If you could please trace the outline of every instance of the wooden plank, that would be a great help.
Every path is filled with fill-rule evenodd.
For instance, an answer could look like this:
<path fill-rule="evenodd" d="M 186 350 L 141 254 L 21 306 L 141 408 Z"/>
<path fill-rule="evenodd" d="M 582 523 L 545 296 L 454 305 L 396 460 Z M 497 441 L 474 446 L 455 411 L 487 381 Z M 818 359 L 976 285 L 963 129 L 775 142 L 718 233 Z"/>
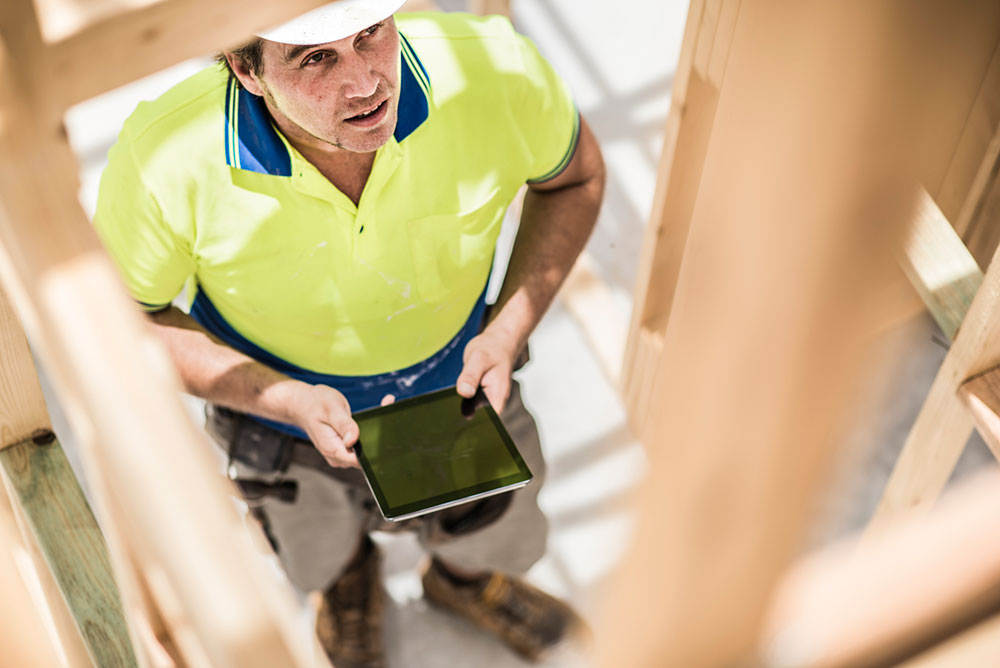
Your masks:
<path fill-rule="evenodd" d="M 937 121 L 932 136 L 918 138 L 924 145 L 924 156 L 917 166 L 919 178 L 933 197 L 938 198 L 950 172 L 958 171 L 959 150 L 964 140 L 972 139 L 966 132 L 970 120 L 975 114 L 976 104 L 1000 39 L 1000 4 L 992 0 L 969 0 L 961 3 L 948 3 L 948 11 L 940 13 L 937 29 L 924 35 L 927 50 L 947 49 L 957 40 L 962 40 L 964 47 L 962 53 L 951 55 L 947 61 L 928 62 L 923 74 L 931 84 L 923 105 Z M 949 220 L 956 221 L 956 213 L 949 203 L 938 201 Z M 977 169 L 978 163 L 974 160 L 970 168 Z M 978 151 L 982 151 L 986 144 L 980 142 Z"/>
<path fill-rule="evenodd" d="M 1000 614 L 968 631 L 957 635 L 904 663 L 900 664 L 897 668 L 968 668 L 992 665 L 1000 654 Z"/>
<path fill-rule="evenodd" d="M 28 440 L 0 452 L 0 462 L 36 539 L 98 666 L 137 666 L 123 610 L 103 537 L 92 512 L 57 440 L 52 433 L 35 441 Z"/>
<path fill-rule="evenodd" d="M 988 68 L 945 177 L 935 197 L 946 216 L 952 221 L 957 231 L 963 238 L 969 232 L 978 202 L 982 199 L 991 172 L 1000 152 L 1000 139 L 996 136 L 1000 125 L 1000 42 L 994 51 Z"/>
<path fill-rule="evenodd" d="M 5 666 L 18 667 L 63 667 L 69 658 L 60 653 L 42 612 L 46 602 L 39 599 L 26 583 L 26 577 L 31 559 L 23 544 L 4 493 L 0 492 L 4 499 L 0 500 L 0 554 L 0 610 L 0 655 Z"/>
<path fill-rule="evenodd" d="M 623 398 L 625 405 L 633 408 L 627 414 L 628 421 L 633 433 L 640 442 L 648 442 L 647 428 L 650 423 L 649 403 L 653 386 L 656 378 L 656 367 L 663 349 L 663 336 L 659 329 L 644 327 L 640 330 L 634 353 L 634 365 L 630 382 Z M 643 407 L 638 411 L 633 407 Z"/>
<path fill-rule="evenodd" d="M 718 21 L 717 36 L 713 43 L 713 48 L 710 56 L 706 73 L 707 80 L 716 87 L 721 88 L 728 61 L 728 57 L 732 42 L 733 33 L 737 23 L 741 4 L 740 0 L 726 0 L 722 5 Z"/>
<path fill-rule="evenodd" d="M 842 417 L 856 395 L 873 331 L 883 326 L 877 297 L 887 277 L 898 273 L 891 260 L 912 214 L 918 146 L 902 139 L 920 135 L 932 124 L 920 105 L 924 54 L 924 34 L 936 20 L 903 0 L 881 3 L 791 3 L 745 0 L 741 7 L 702 165 L 691 178 L 696 192 L 650 404 L 651 436 L 644 440 L 650 462 L 634 544 L 610 590 L 616 592 L 601 620 L 597 665 L 642 668 L 754 665 L 761 611 L 782 569 L 798 551 L 813 505 L 827 478 L 846 424 Z"/>
<path fill-rule="evenodd" d="M 722 0 L 706 0 L 696 47 L 694 52 L 693 71 L 704 79 L 708 78 L 709 67 L 719 26 L 719 21 L 722 10 Z"/>
<path fill-rule="evenodd" d="M 79 628 L 55 578 L 48 566 L 43 553 L 32 533 L 29 522 L 19 504 L 11 500 L 17 496 L 5 476 L 0 471 L 0 514 L 13 518 L 20 533 L 21 543 L 30 563 L 24 565 L 23 572 L 26 581 L 36 582 L 41 592 L 40 600 L 44 600 L 46 613 L 52 624 L 53 630 L 53 644 L 57 652 L 65 658 L 65 664 L 73 668 L 96 668 Z"/>
<path fill-rule="evenodd" d="M 43 358 L 75 431 L 92 435 L 97 448 L 92 465 L 104 472 L 121 511 L 123 539 L 147 576 L 154 565 L 162 586 L 151 589 L 161 610 L 174 600 L 184 612 L 213 665 L 246 667 L 301 666 L 312 664 L 311 648 L 302 645 L 294 597 L 288 586 L 275 580 L 248 539 L 245 522 L 232 504 L 233 487 L 218 475 L 208 439 L 190 420 L 178 396 L 180 387 L 168 358 L 127 295 L 76 199 L 75 161 L 63 135 L 38 121 L 49 116 L 30 106 L 35 100 L 18 83 L 10 56 L 0 43 L 0 240 L 10 264 L 0 275 L 17 277 L 20 291 L 13 300 L 32 339 Z M 248 6 L 230 25 L 240 29 L 244 16 L 263 16 Z M 80 55 L 91 69 L 103 66 L 92 57 Z M 111 30 L 100 33 L 106 38 L 117 33 Z"/>
<path fill-rule="evenodd" d="M 102 14 L 79 26 L 76 31 L 51 46 L 46 63 L 56 107 L 62 109 L 189 58 L 207 55 L 245 40 L 256 31 L 268 28 L 322 4 L 326 0 L 288 0 L 278 3 L 241 3 L 237 11 L 229 0 L 164 0 L 138 7 L 126 0 L 117 3 L 117 12 L 109 16 Z"/>
<path fill-rule="evenodd" d="M 481 15 L 499 14 L 504 16 L 511 17 L 511 0 L 468 0 L 467 6 L 469 12 Z"/>
<path fill-rule="evenodd" d="M 983 279 L 983 274 L 972 255 L 934 201 L 926 192 L 922 191 L 917 212 L 899 260 L 904 271 L 920 295 L 933 317 L 949 340 L 953 340 L 964 318 Z"/>
<path fill-rule="evenodd" d="M 665 233 L 663 212 L 667 191 L 674 173 L 678 141 L 683 120 L 695 48 L 705 0 L 692 0 L 689 6 L 684 34 L 673 86 L 660 161 L 658 166 L 655 193 L 649 221 L 646 227 L 640 254 L 633 297 L 633 308 L 622 368 L 622 396 L 638 396 L 632 388 L 643 371 L 636 366 L 640 332 L 651 317 L 651 311 L 661 309 L 666 312 L 670 309 L 656 303 L 658 299 L 650 296 L 651 287 L 655 292 L 661 276 L 665 271 L 656 260 L 660 237 Z M 646 407 L 626 402 L 626 410 L 630 417 L 643 414 Z M 668 285 L 664 292 L 672 295 L 672 287 Z M 673 242 L 683 244 L 682 239 Z"/>
<path fill-rule="evenodd" d="M 996 625 L 988 621 L 1000 612 L 1000 537 L 994 529 L 1000 521 L 1000 475 L 993 471 L 966 482 L 922 521 L 911 521 L 898 526 L 860 552 L 852 539 L 804 559 L 784 577 L 771 609 L 764 644 L 771 665 L 794 665 L 803 668 L 863 668 L 934 665 L 933 654 L 955 656 L 954 651 L 927 651 L 954 636 L 972 632 L 984 622 L 994 627 L 988 642 L 997 648 Z M 996 661 L 938 664 L 957 666 L 988 666 Z"/>
<path fill-rule="evenodd" d="M 994 162 L 986 190 L 976 209 L 965 235 L 965 239 L 970 251 L 981 265 L 985 267 L 1000 243 L 1000 225 L 996 224 L 1000 216 L 1000 162 Z"/>
<path fill-rule="evenodd" d="M 963 383 L 960 388 L 960 395 L 968 407 L 979 432 L 995 456 L 1000 460 L 1000 368 L 994 368 Z"/>
<path fill-rule="evenodd" d="M 18 318 L 0 285 L 0 359 L 4 360 L 0 378 L 0 449 L 24 441 L 37 431 L 51 431 L 51 424 L 37 374 L 25 336 Z"/>
<path fill-rule="evenodd" d="M 1000 364 L 1000 320 L 997 315 L 1000 304 L 1000 265 L 992 262 L 950 349 L 935 379 L 905 443 L 868 530 L 873 536 L 885 530 L 886 526 L 909 512 L 924 512 L 936 500 L 948 479 L 973 429 L 972 418 L 958 394 L 959 386 L 967 379 Z"/>

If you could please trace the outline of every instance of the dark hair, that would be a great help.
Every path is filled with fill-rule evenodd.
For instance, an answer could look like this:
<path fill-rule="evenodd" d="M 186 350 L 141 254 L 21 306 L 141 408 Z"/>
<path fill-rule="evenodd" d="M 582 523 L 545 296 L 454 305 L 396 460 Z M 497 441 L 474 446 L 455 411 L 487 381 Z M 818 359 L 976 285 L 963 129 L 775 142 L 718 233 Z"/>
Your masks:
<path fill-rule="evenodd" d="M 216 60 L 227 67 L 232 75 L 232 70 L 226 58 L 226 52 L 230 53 L 253 73 L 258 75 L 262 73 L 263 69 L 263 58 L 262 53 L 263 39 L 259 37 L 254 38 L 238 47 L 225 52 L 221 52 L 216 56 Z"/>

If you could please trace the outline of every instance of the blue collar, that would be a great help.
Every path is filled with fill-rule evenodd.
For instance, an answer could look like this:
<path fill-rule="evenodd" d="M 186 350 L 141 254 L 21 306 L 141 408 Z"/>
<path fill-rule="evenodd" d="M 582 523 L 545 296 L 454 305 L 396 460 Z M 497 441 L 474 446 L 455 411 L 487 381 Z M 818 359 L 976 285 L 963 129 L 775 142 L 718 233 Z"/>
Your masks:
<path fill-rule="evenodd" d="M 225 143 L 226 161 L 229 166 L 258 173 L 280 176 L 291 176 L 291 156 L 273 124 L 263 99 L 248 92 L 231 74 L 227 88 L 225 112 Z M 400 33 L 401 55 L 400 100 L 394 138 L 400 143 L 426 121 L 429 115 L 430 80 L 426 70 L 405 36 Z"/>

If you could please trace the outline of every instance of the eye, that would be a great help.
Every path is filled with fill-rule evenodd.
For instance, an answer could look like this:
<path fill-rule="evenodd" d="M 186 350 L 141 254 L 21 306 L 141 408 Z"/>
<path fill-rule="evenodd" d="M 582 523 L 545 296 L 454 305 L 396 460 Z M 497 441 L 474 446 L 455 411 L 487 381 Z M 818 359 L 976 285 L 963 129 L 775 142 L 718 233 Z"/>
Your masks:
<path fill-rule="evenodd" d="M 301 62 L 303 67 L 316 64 L 328 59 L 330 56 L 329 52 L 320 51 L 312 53 Z"/>
<path fill-rule="evenodd" d="M 371 36 L 378 32 L 383 25 L 383 23 L 378 23 L 369 27 L 362 32 L 362 36 Z"/>

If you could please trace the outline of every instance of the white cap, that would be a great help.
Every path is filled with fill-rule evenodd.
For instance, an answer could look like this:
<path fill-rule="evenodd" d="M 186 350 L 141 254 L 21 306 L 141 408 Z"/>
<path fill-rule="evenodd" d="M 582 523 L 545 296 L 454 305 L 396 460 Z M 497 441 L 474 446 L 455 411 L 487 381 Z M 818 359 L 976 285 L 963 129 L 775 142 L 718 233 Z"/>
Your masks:
<path fill-rule="evenodd" d="M 302 15 L 284 24 L 256 35 L 265 39 L 286 44 L 304 45 L 321 44 L 339 40 L 361 31 L 389 17 L 403 5 L 406 0 L 337 0 Z"/>

